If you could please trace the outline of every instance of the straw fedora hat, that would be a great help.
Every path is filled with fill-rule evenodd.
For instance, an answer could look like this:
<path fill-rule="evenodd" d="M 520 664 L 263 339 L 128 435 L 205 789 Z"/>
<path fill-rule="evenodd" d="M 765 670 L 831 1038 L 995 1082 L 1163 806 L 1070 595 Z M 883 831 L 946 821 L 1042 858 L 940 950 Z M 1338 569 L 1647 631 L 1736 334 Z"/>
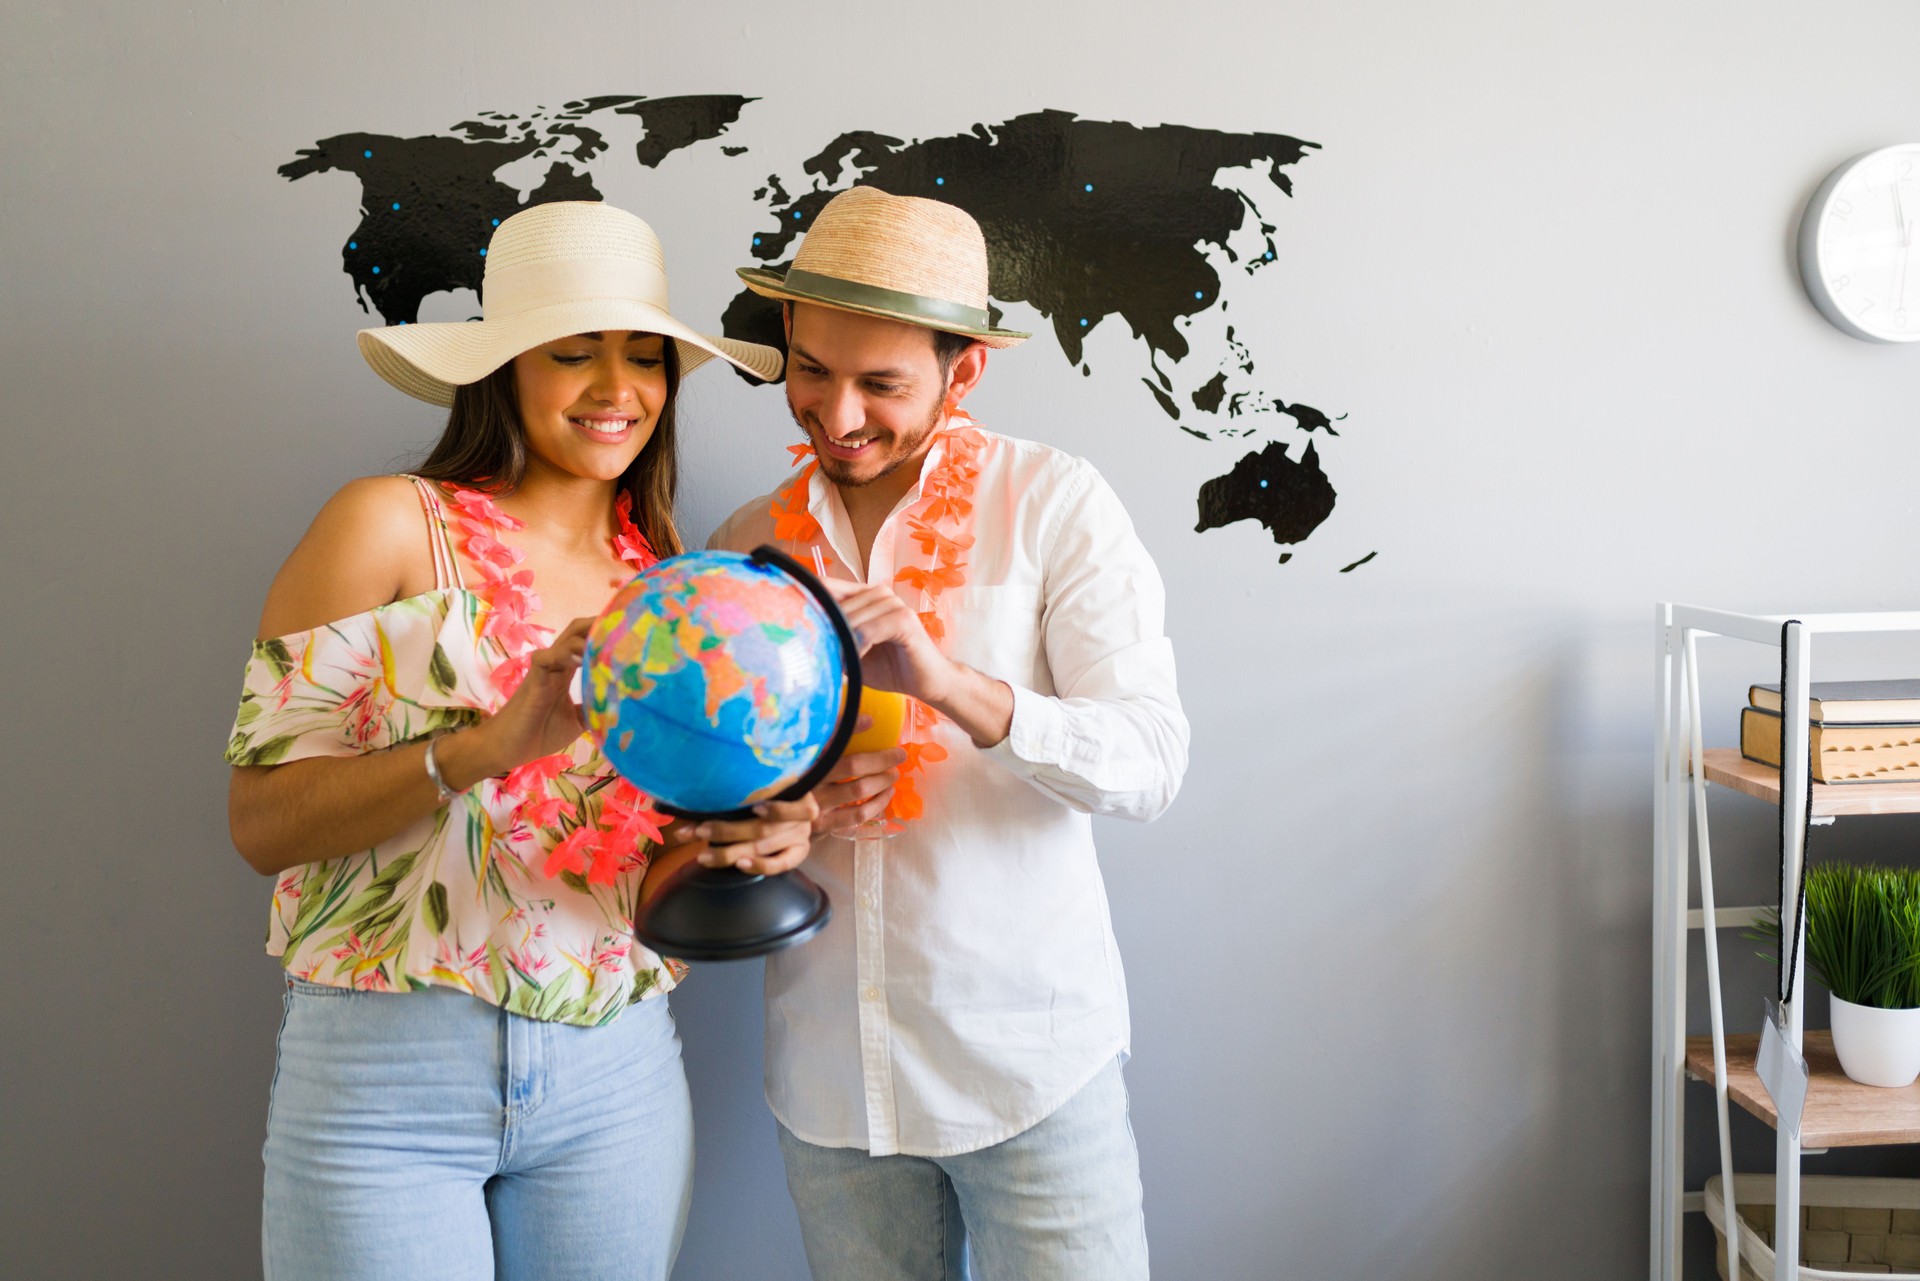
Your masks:
<path fill-rule="evenodd" d="M 667 282 L 659 241 L 646 221 L 601 202 L 563 201 L 538 204 L 506 218 L 495 231 L 487 249 L 481 294 L 483 318 L 477 322 L 406 324 L 361 330 L 357 339 L 362 356 L 383 379 L 410 396 L 441 406 L 451 405 L 455 386 L 476 382 L 524 351 L 572 334 L 616 330 L 655 332 L 675 341 L 682 376 L 717 355 L 759 379 L 770 381 L 780 376 L 784 357 L 773 347 L 698 333 L 670 315 Z"/>
<path fill-rule="evenodd" d="M 931 199 L 890 195 L 874 187 L 856 186 L 833 197 L 818 213 L 790 267 L 784 273 L 765 267 L 739 268 L 736 272 L 752 291 L 768 298 L 812 303 L 971 337 L 994 349 L 1014 346 L 1029 337 L 1028 333 L 992 327 L 989 320 L 988 261 L 984 236 L 975 218 L 956 206 Z"/>

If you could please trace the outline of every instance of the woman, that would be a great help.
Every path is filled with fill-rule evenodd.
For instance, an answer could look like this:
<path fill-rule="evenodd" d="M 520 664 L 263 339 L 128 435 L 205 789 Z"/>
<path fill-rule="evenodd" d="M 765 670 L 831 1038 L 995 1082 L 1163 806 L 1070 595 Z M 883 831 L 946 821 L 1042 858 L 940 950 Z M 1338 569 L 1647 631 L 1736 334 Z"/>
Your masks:
<path fill-rule="evenodd" d="M 483 322 L 363 330 L 360 350 L 388 383 L 452 411 L 443 437 L 415 476 L 356 480 L 327 503 L 270 588 L 228 755 L 233 841 L 254 869 L 276 878 L 268 944 L 289 975 L 266 1142 L 263 1248 L 267 1277 L 667 1277 L 685 1220 L 691 1173 L 691 1118 L 679 1047 L 664 997 L 679 973 L 632 938 L 632 919 L 645 880 L 688 857 L 777 873 L 805 858 L 814 802 L 769 806 L 758 823 L 722 826 L 649 865 L 664 820 L 596 751 L 569 692 L 592 616 L 636 569 L 681 549 L 674 527 L 674 398 L 680 375 L 715 354 L 764 379 L 782 364 L 773 349 L 699 335 L 669 315 L 658 243 L 644 221 L 598 203 L 542 204 L 505 220 L 489 243 Z"/>

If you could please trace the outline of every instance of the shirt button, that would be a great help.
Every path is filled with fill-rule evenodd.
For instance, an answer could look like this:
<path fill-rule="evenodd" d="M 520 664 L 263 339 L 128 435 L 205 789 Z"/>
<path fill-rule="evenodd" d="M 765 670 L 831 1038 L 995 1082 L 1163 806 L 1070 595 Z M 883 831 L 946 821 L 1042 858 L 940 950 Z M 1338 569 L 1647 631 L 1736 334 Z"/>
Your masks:
<path fill-rule="evenodd" d="M 878 1001 L 880 994 L 878 987 L 868 987 L 864 994 L 866 999 L 870 1001 Z"/>
<path fill-rule="evenodd" d="M 871 908 L 872 904 L 872 899 L 870 895 L 866 894 L 859 895 L 859 904 L 864 908 Z"/>

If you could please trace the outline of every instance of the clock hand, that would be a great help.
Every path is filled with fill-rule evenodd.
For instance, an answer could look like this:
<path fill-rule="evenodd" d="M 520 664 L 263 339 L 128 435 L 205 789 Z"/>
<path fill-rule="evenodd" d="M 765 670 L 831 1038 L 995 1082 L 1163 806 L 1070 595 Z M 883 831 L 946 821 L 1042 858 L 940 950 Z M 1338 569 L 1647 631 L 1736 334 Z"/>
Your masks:
<path fill-rule="evenodd" d="M 1896 312 L 1896 318 L 1904 328 L 1907 286 L 1911 253 L 1911 222 L 1903 221 L 1902 226 L 1903 237 L 1896 291 L 1892 302 Z"/>
<path fill-rule="evenodd" d="M 1892 185 L 1892 192 L 1896 209 L 1896 216 L 1901 225 L 1902 237 L 1901 243 L 1903 248 L 1910 247 L 1912 226 L 1911 221 L 1906 218 L 1900 188 L 1900 184 L 1897 179 Z"/>

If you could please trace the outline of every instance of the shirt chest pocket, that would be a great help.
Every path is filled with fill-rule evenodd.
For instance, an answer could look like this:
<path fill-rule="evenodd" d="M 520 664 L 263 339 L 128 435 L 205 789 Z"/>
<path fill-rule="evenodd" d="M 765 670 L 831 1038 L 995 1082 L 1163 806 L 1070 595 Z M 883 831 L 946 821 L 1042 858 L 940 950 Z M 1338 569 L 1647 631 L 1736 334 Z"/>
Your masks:
<path fill-rule="evenodd" d="M 939 611 L 948 632 L 940 647 L 949 656 L 994 677 L 1043 691 L 1049 690 L 1041 632 L 1042 594 L 1036 585 L 997 585 L 960 587 L 942 594 Z"/>

